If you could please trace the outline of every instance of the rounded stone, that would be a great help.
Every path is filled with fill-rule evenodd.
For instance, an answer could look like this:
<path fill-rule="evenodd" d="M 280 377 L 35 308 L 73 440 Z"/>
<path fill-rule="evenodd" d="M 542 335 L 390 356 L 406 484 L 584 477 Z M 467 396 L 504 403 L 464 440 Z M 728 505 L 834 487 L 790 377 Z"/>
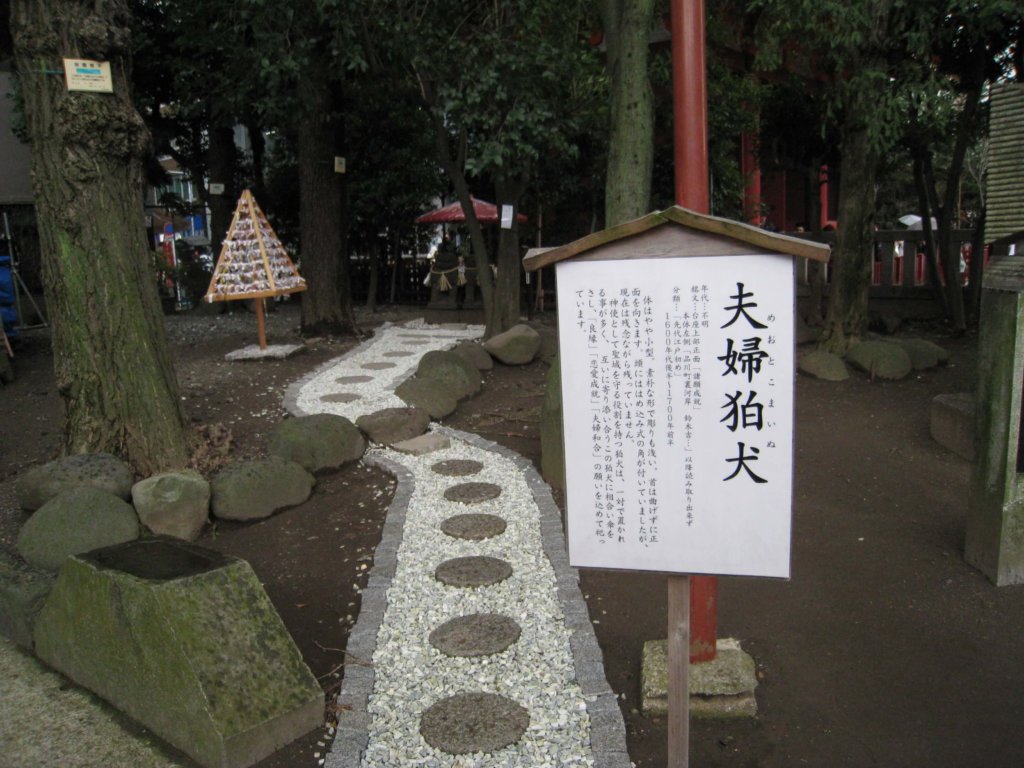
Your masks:
<path fill-rule="evenodd" d="M 320 398 L 322 402 L 335 403 L 349 403 L 361 399 L 360 395 L 353 393 L 332 393 L 324 395 Z"/>
<path fill-rule="evenodd" d="M 512 699 L 496 694 L 480 692 L 455 694 L 437 702 L 424 711 L 421 720 L 420 733 L 429 745 L 448 754 L 491 753 L 516 743 L 521 739 L 530 723 L 530 717 L 528 711 Z"/>
<path fill-rule="evenodd" d="M 406 357 L 414 355 L 415 353 L 411 351 L 392 351 L 384 353 L 384 357 Z"/>
<path fill-rule="evenodd" d="M 367 383 L 373 381 L 373 377 L 365 375 L 351 375 L 347 376 L 342 376 L 336 379 L 336 383 L 343 384 L 352 384 Z"/>
<path fill-rule="evenodd" d="M 453 618 L 435 629 L 429 636 L 429 641 L 433 647 L 448 656 L 455 657 L 477 657 L 491 655 L 502 652 L 517 642 L 521 634 L 521 629 L 517 622 L 508 616 L 490 613 L 480 613 Z"/>
<path fill-rule="evenodd" d="M 450 559 L 441 563 L 435 571 L 435 579 L 449 586 L 462 587 L 467 588 L 489 586 L 499 583 L 509 578 L 512 574 L 512 566 L 507 561 L 487 556 L 471 556 Z"/>
<path fill-rule="evenodd" d="M 446 476 L 466 476 L 479 473 L 483 469 L 483 465 L 480 461 L 460 459 L 451 459 L 438 462 L 433 465 L 432 469 L 435 473 Z"/>
<path fill-rule="evenodd" d="M 396 367 L 396 363 L 386 362 L 371 362 L 362 364 L 361 368 L 369 370 L 382 370 Z"/>
<path fill-rule="evenodd" d="M 480 503 L 498 497 L 502 491 L 501 487 L 492 483 L 478 482 L 469 482 L 449 487 L 444 493 L 444 497 L 448 500 L 468 504 Z"/>
<path fill-rule="evenodd" d="M 482 540 L 503 534 L 507 525 L 505 520 L 499 516 L 487 514 L 462 514 L 447 518 L 441 524 L 441 530 L 446 534 L 454 538 L 470 540 Z"/>

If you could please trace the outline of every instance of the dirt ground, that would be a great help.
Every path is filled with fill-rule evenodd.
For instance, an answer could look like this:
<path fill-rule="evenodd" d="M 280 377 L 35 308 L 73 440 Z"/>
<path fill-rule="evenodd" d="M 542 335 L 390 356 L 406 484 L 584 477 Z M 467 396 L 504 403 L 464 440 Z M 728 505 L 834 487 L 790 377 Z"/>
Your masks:
<path fill-rule="evenodd" d="M 789 581 L 729 578 L 720 580 L 719 637 L 737 637 L 758 665 L 758 718 L 738 721 L 694 721 L 691 730 L 691 764 L 705 768 L 713 766 L 920 766 L 958 768 L 1024 766 L 1024 589 L 995 587 L 961 558 L 970 465 L 931 440 L 927 426 L 932 396 L 975 388 L 975 338 L 950 339 L 916 328 L 952 351 L 951 364 L 898 382 L 872 382 L 857 374 L 842 384 L 798 378 L 792 577 Z M 311 668 L 329 694 L 340 684 L 347 634 L 359 611 L 358 587 L 366 581 L 393 483 L 379 471 L 359 465 L 321 476 L 311 500 L 257 524 L 216 524 L 199 543 L 249 559 Z M 269 429 L 285 415 L 280 402 L 286 385 L 354 343 L 311 339 L 306 352 L 284 362 L 226 363 L 222 355 L 254 341 L 255 319 L 248 314 L 169 317 L 168 330 L 185 405 L 197 429 L 218 437 L 228 458 L 261 454 Z M 665 720 L 640 715 L 640 655 L 644 641 L 666 635 L 664 576 L 584 571 L 581 579 L 613 689 L 620 695 L 632 760 L 641 768 L 665 765 Z M 12 480 L 28 467 L 57 455 L 61 416 L 46 333 L 35 332 L 22 342 L 15 361 L 16 381 L 0 388 L 0 546 L 11 548 L 25 514 L 13 508 Z M 463 403 L 446 424 L 484 435 L 540 463 L 538 419 L 546 367 L 540 362 L 518 368 L 496 366 L 479 395 Z M 317 766 L 325 732 L 316 731 L 260 763 L 261 767 Z M 293 338 L 299 320 L 294 306 L 285 305 L 268 317 L 271 343 Z M 406 309 L 360 317 L 363 328 L 416 316 Z"/>

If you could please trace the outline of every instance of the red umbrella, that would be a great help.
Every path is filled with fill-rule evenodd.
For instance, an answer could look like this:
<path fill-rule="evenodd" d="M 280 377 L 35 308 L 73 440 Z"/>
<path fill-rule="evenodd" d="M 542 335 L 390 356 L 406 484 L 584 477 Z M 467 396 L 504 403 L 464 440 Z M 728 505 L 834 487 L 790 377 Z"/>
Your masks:
<path fill-rule="evenodd" d="M 425 224 L 461 223 L 465 221 L 465 215 L 461 203 L 457 201 L 446 206 L 426 213 L 416 218 L 414 223 Z M 499 222 L 500 214 L 496 205 L 471 197 L 474 210 L 477 220 L 482 224 Z M 517 221 L 526 223 L 527 217 L 522 214 L 517 214 Z"/>

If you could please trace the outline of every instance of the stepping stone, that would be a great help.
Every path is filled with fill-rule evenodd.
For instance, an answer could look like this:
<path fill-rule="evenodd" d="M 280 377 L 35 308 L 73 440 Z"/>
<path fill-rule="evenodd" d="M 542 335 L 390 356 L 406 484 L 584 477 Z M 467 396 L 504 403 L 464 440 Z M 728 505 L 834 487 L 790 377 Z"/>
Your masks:
<path fill-rule="evenodd" d="M 483 469 L 483 465 L 480 461 L 460 459 L 451 459 L 436 463 L 431 467 L 435 473 L 446 476 L 466 476 L 479 473 Z"/>
<path fill-rule="evenodd" d="M 349 403 L 361 399 L 360 395 L 353 393 L 332 393 L 321 396 L 321 402 L 336 403 Z"/>
<path fill-rule="evenodd" d="M 462 514 L 447 518 L 441 524 L 441 530 L 446 534 L 454 538 L 469 540 L 481 540 L 500 535 L 506 530 L 507 525 L 505 520 L 499 516 L 487 514 Z"/>
<path fill-rule="evenodd" d="M 428 433 L 403 441 L 393 443 L 391 447 L 398 451 L 412 455 L 422 455 L 444 449 L 450 447 L 451 441 L 447 436 L 434 433 Z"/>
<path fill-rule="evenodd" d="M 521 634 L 521 629 L 517 622 L 507 616 L 490 613 L 481 613 L 457 617 L 441 625 L 430 634 L 429 641 L 433 647 L 448 656 L 457 657 L 475 657 L 491 655 L 502 652 L 517 642 Z"/>
<path fill-rule="evenodd" d="M 441 563 L 435 571 L 435 578 L 446 585 L 467 588 L 489 586 L 499 583 L 509 578 L 512 574 L 512 567 L 507 561 L 487 556 L 470 556 L 450 559 Z"/>
<path fill-rule="evenodd" d="M 529 725 L 530 719 L 528 711 L 514 700 L 496 694 L 475 692 L 457 694 L 439 701 L 424 711 L 421 721 L 420 733 L 430 746 L 450 754 L 489 753 L 502 749 L 519 741 Z"/>
<path fill-rule="evenodd" d="M 406 357 L 414 355 L 415 353 L 411 351 L 391 351 L 384 354 L 385 357 Z"/>
<path fill-rule="evenodd" d="M 336 383 L 343 384 L 354 384 L 371 382 L 375 379 L 371 376 L 363 375 L 352 375 L 348 376 L 342 376 L 336 379 Z"/>
<path fill-rule="evenodd" d="M 476 482 L 469 482 L 450 487 L 443 493 L 446 500 L 470 504 L 480 503 L 498 497 L 502 491 L 501 487 L 492 483 Z"/>
<path fill-rule="evenodd" d="M 369 370 L 382 370 L 396 367 L 396 363 L 386 362 L 371 362 L 362 364 L 361 368 Z"/>

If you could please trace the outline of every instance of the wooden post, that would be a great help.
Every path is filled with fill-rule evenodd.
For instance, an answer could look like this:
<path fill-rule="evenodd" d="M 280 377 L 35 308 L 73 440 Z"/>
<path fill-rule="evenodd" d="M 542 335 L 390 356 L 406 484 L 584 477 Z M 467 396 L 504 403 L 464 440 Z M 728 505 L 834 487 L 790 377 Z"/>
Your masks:
<path fill-rule="evenodd" d="M 258 332 L 259 349 L 263 350 L 267 348 L 263 302 L 263 298 L 255 298 Z"/>
<path fill-rule="evenodd" d="M 689 768 L 689 669 L 690 647 L 689 607 L 690 595 L 690 577 L 686 575 L 668 575 L 668 628 L 667 651 L 668 685 L 668 768 Z"/>

